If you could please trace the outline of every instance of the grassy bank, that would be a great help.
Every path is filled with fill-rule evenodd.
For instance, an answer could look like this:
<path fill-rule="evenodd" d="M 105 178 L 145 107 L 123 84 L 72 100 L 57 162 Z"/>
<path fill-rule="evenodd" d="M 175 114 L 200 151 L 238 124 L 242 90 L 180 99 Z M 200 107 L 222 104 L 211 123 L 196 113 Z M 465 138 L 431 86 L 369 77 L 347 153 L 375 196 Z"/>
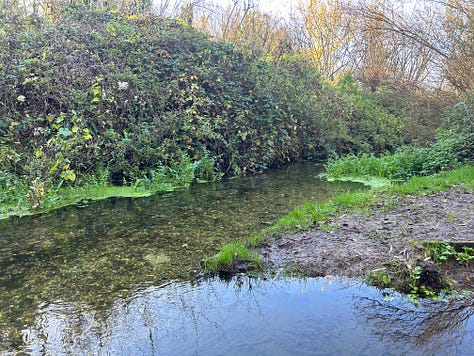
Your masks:
<path fill-rule="evenodd" d="M 306 203 L 294 210 L 289 214 L 278 221 L 275 225 L 256 234 L 243 241 L 233 242 L 224 246 L 219 253 L 206 259 L 205 267 L 207 272 L 212 273 L 231 270 L 233 265 L 237 265 L 239 259 L 246 261 L 254 268 L 262 266 L 262 262 L 254 251 L 254 248 L 265 242 L 267 235 L 280 235 L 299 231 L 312 226 L 319 226 L 324 229 L 329 218 L 335 215 L 357 210 L 363 211 L 380 201 L 404 196 L 409 194 L 413 195 L 426 194 L 447 190 L 455 186 L 460 186 L 474 192 L 474 166 L 466 165 L 453 170 L 429 176 L 419 176 L 413 177 L 402 183 L 397 183 L 385 188 L 346 193 L 338 196 L 327 202 L 318 204 Z"/>
<path fill-rule="evenodd" d="M 45 213 L 68 206 L 79 204 L 86 204 L 88 201 L 101 200 L 113 197 L 127 197 L 134 198 L 150 196 L 160 190 L 152 190 L 141 187 L 135 187 L 121 186 L 121 187 L 105 185 L 88 185 L 86 186 L 61 188 L 45 192 L 41 199 L 41 205 L 33 209 L 30 203 L 20 197 L 16 203 L 12 204 L 0 204 L 0 220 L 15 216 L 19 217 L 31 215 L 35 215 Z M 171 184 L 168 189 L 175 189 Z"/>
<path fill-rule="evenodd" d="M 434 142 L 424 147 L 410 146 L 400 148 L 393 153 L 387 152 L 379 156 L 372 154 L 352 154 L 329 160 L 325 165 L 325 172 L 323 176 L 331 180 L 345 180 L 359 182 L 375 187 L 389 185 L 393 182 L 405 181 L 414 176 L 427 176 L 451 169 L 461 165 L 474 162 L 474 132 L 471 127 L 466 126 L 460 129 L 439 131 Z"/>

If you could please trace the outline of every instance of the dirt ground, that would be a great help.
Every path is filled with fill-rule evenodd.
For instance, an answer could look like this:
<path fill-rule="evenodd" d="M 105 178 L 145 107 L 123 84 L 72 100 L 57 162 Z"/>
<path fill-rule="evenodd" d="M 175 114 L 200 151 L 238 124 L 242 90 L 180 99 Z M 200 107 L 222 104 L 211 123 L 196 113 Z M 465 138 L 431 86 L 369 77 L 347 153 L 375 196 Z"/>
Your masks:
<path fill-rule="evenodd" d="M 474 241 L 474 193 L 461 190 L 451 190 L 419 196 L 409 196 L 382 201 L 369 209 L 369 213 L 351 213 L 339 215 L 324 223 L 323 227 L 317 226 L 298 233 L 279 237 L 270 236 L 259 252 L 269 268 L 296 267 L 308 275 L 315 276 L 333 275 L 365 278 L 370 271 L 384 268 L 393 261 L 409 267 L 425 264 L 434 265 L 427 256 L 422 241 Z M 453 289 L 474 289 L 474 261 L 464 267 L 456 263 L 447 264 L 441 267 L 436 266 L 441 277 L 449 277 L 454 283 Z"/>

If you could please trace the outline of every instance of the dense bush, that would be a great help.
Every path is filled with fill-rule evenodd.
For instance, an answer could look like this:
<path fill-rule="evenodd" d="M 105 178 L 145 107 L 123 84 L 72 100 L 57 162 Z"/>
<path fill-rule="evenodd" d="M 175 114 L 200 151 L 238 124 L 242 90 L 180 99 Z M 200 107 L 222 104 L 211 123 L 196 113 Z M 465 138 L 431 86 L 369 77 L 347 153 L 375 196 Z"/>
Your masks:
<path fill-rule="evenodd" d="M 446 127 L 450 128 L 456 135 L 458 140 L 462 143 L 459 147 L 459 155 L 464 158 L 474 161 L 474 94 L 467 93 L 462 96 L 462 101 L 459 102 L 447 111 Z"/>
<path fill-rule="evenodd" d="M 187 162 L 198 179 L 212 179 L 221 175 L 260 171 L 272 166 L 304 157 L 324 157 L 331 153 L 360 152 L 381 152 L 395 148 L 406 141 L 403 120 L 371 98 L 366 98 L 360 92 L 349 94 L 323 83 L 314 67 L 295 55 L 269 62 L 226 43 L 213 41 L 205 35 L 175 21 L 149 16 L 124 16 L 116 12 L 103 12 L 69 7 L 54 16 L 54 21 L 38 17 L 23 17 L 3 12 L 0 17 L 0 155 L 0 186 L 5 190 L 17 180 L 28 187 L 36 179 L 54 186 L 80 181 L 105 169 L 112 182 L 148 182 L 167 170 Z"/>

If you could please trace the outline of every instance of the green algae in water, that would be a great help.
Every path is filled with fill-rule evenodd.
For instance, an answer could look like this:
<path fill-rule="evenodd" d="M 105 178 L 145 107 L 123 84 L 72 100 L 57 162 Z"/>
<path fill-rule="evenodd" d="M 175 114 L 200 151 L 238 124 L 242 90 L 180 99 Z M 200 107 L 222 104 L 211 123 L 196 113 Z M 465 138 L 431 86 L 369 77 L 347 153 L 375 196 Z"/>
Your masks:
<path fill-rule="evenodd" d="M 349 182 L 360 183 L 366 186 L 373 188 L 384 188 L 392 186 L 392 181 L 386 178 L 381 177 L 367 176 L 362 177 L 358 176 L 348 176 L 340 177 L 334 178 L 336 177 L 327 176 L 324 174 L 321 176 L 325 177 L 330 182 L 340 181 L 345 182 Z"/>

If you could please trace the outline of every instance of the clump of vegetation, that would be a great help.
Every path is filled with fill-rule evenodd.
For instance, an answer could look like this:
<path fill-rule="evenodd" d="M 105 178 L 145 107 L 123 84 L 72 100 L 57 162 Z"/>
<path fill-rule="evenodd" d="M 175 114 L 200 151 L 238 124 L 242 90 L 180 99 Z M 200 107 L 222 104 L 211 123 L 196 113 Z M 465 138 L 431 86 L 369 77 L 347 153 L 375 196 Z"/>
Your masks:
<path fill-rule="evenodd" d="M 208 273 L 232 274 L 241 271 L 247 271 L 256 269 L 262 266 L 262 263 L 259 255 L 255 251 L 251 251 L 243 242 L 238 241 L 234 241 L 222 247 L 219 253 L 205 259 L 204 264 L 204 270 Z"/>
<path fill-rule="evenodd" d="M 474 96 L 470 94 L 463 94 L 463 100 L 447 110 L 446 115 L 446 129 L 439 129 L 434 141 L 425 146 L 408 146 L 397 148 L 394 153 L 386 152 L 380 155 L 364 153 L 352 154 L 341 157 L 329 159 L 325 165 L 326 171 L 325 176 L 335 179 L 342 179 L 346 177 L 361 178 L 373 177 L 387 179 L 393 181 L 404 181 L 413 176 L 427 176 L 454 168 L 463 164 L 468 164 L 474 162 Z"/>
<path fill-rule="evenodd" d="M 44 185 L 45 196 L 40 206 L 50 206 L 49 201 L 55 201 L 58 188 L 92 185 L 98 176 L 106 177 L 106 184 L 160 190 L 175 186 L 187 186 L 195 181 L 213 181 L 225 176 L 257 172 L 294 160 L 355 152 L 385 152 L 410 141 L 405 123 L 415 121 L 409 116 L 397 116 L 375 94 L 367 94 L 348 76 L 344 86 L 335 87 L 325 80 L 312 62 L 297 54 L 287 54 L 277 58 L 266 57 L 211 38 L 180 21 L 149 15 L 124 15 L 117 11 L 97 10 L 79 6 L 66 6 L 44 18 L 1 9 L 0 39 L 0 86 L 9 90 L 3 92 L 0 107 L 0 205 L 3 210 L 38 205 L 26 196 L 32 181 Z"/>
<path fill-rule="evenodd" d="M 416 266 L 411 266 L 404 263 L 389 261 L 386 268 L 380 268 L 369 272 L 366 279 L 368 284 L 381 288 L 393 289 L 405 293 L 415 304 L 419 304 L 419 298 L 438 298 L 443 294 L 452 294 L 453 283 L 447 278 L 442 276 L 442 270 L 447 264 L 455 261 L 461 266 L 468 267 L 471 260 L 474 259 L 474 248 L 467 246 L 459 246 L 456 248 L 452 242 L 431 242 L 423 244 L 428 259 L 421 261 Z"/>
<path fill-rule="evenodd" d="M 419 304 L 419 298 L 436 298 L 441 294 L 449 294 L 451 285 L 449 280 L 442 277 L 439 271 L 433 266 L 428 263 L 423 263 L 419 265 L 412 266 L 402 263 L 392 261 L 388 261 L 386 267 L 377 269 L 369 272 L 365 280 L 370 285 L 384 289 L 390 289 L 405 293 L 410 300 L 415 304 Z"/>
<path fill-rule="evenodd" d="M 399 149 L 394 153 L 386 153 L 378 157 L 373 154 L 368 154 L 364 153 L 356 155 L 352 154 L 339 158 L 329 160 L 325 165 L 326 171 L 325 176 L 335 179 L 350 177 L 370 177 L 383 178 L 393 181 L 403 181 L 414 176 L 425 176 L 430 175 L 454 168 L 462 164 L 473 162 L 474 152 L 474 147 L 470 147 L 471 143 L 471 135 L 462 136 L 452 131 L 440 131 L 435 142 L 430 146 L 425 148 L 421 147 L 404 147 Z"/>
<path fill-rule="evenodd" d="M 455 247 L 452 243 L 446 242 L 431 242 L 425 245 L 425 247 L 428 255 L 435 263 L 440 265 L 449 261 L 449 260 L 453 260 L 457 261 L 460 265 L 468 265 L 471 260 L 474 259 L 474 248 L 467 246 L 462 246 L 458 252 Z"/>

